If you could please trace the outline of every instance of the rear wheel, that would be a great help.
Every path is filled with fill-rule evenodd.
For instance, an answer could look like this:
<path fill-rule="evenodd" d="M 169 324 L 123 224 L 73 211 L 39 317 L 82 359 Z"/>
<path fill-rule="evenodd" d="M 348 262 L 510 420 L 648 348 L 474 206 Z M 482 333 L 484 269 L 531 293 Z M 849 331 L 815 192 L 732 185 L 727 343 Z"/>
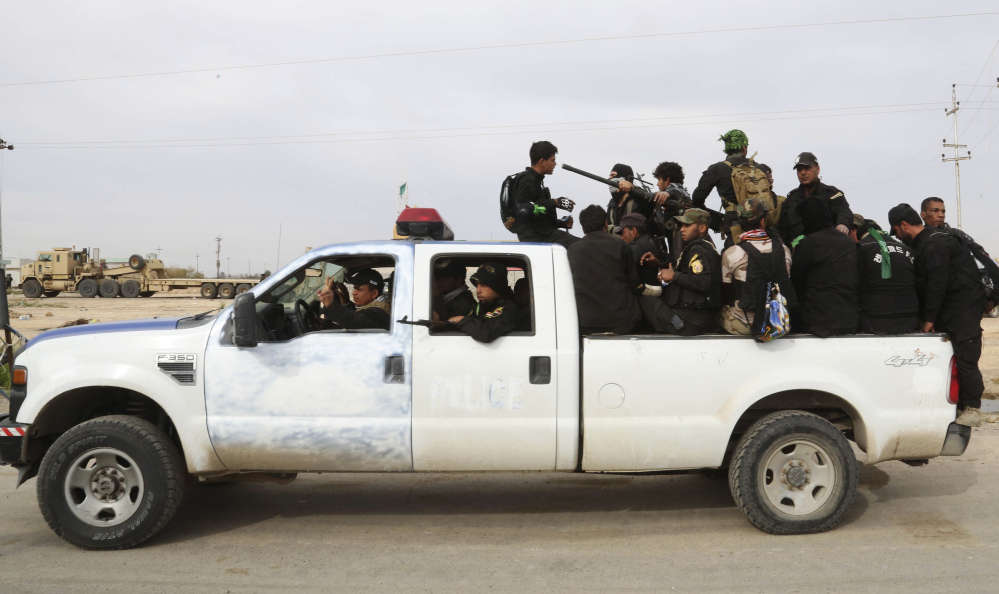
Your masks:
<path fill-rule="evenodd" d="M 857 463 L 849 443 L 840 431 L 828 421 L 816 415 L 801 411 L 781 411 L 767 416 L 756 422 L 738 442 L 729 470 L 729 483 L 734 500 L 755 527 L 772 534 L 797 534 L 825 532 L 840 522 L 854 500 L 858 478 Z"/>
<path fill-rule="evenodd" d="M 218 288 L 218 296 L 223 299 L 231 299 L 235 297 L 235 289 L 233 285 L 229 283 L 221 283 Z"/>
<path fill-rule="evenodd" d="M 105 279 L 101 282 L 99 292 L 101 297 L 106 298 L 112 298 L 117 297 L 120 293 L 120 284 L 114 279 L 108 278 L 110 279 Z"/>
<path fill-rule="evenodd" d="M 141 270 L 145 265 L 145 260 L 141 255 L 137 254 L 133 254 L 128 261 L 129 266 L 134 270 Z"/>
<path fill-rule="evenodd" d="M 205 283 L 201 285 L 200 292 L 201 297 L 208 299 L 214 299 L 217 295 L 217 291 L 215 285 L 210 283 Z"/>
<path fill-rule="evenodd" d="M 126 416 L 109 416 L 91 420 L 72 428 L 55 441 L 42 460 L 37 483 L 37 497 L 43 517 L 56 534 L 72 544 L 85 549 L 124 549 L 132 547 L 153 536 L 173 517 L 182 499 L 185 483 L 183 460 L 176 445 L 159 428 L 145 420 Z"/>
<path fill-rule="evenodd" d="M 141 292 L 141 284 L 136 280 L 126 280 L 121 286 L 121 296 L 128 298 L 134 298 L 139 296 Z"/>
<path fill-rule="evenodd" d="M 246 283 L 242 283 L 236 286 L 236 292 L 237 294 L 241 294 L 246 292 L 252 287 L 248 284 Z"/>
<path fill-rule="evenodd" d="M 36 279 L 30 279 L 22 284 L 22 292 L 25 298 L 37 298 L 41 296 L 43 292 L 41 284 Z"/>
<path fill-rule="evenodd" d="M 80 281 L 80 282 L 77 286 L 77 290 L 80 296 L 84 298 L 93 298 L 99 293 L 99 286 L 96 280 L 88 278 Z"/>

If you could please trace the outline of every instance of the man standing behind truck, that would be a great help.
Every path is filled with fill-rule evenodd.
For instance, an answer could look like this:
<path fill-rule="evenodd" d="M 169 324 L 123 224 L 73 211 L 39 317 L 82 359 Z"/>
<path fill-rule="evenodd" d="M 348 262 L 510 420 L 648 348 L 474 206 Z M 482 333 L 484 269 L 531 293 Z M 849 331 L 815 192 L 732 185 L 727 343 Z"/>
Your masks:
<path fill-rule="evenodd" d="M 915 256 L 916 284 L 920 299 L 921 332 L 946 332 L 952 342 L 959 378 L 959 395 L 957 424 L 976 427 L 981 424 L 981 398 L 984 391 L 983 378 L 978 365 L 982 351 L 982 330 L 980 322 L 986 307 L 986 295 L 977 266 L 973 257 L 958 239 L 945 230 L 924 225 L 919 215 L 910 205 L 903 203 L 890 209 L 888 216 L 893 234 L 912 248 Z"/>
<path fill-rule="evenodd" d="M 544 186 L 544 176 L 552 174 L 556 166 L 557 147 L 548 141 L 540 141 L 532 144 L 529 153 L 532 165 L 516 176 L 511 184 L 510 190 L 518 215 L 516 219 L 511 219 L 508 228 L 515 224 L 519 242 L 536 242 L 557 243 L 567 248 L 580 239 L 562 229 L 571 229 L 573 222 L 571 215 L 561 219 L 557 218 L 556 209 L 562 209 L 571 212 L 576 204 L 565 196 L 553 200 L 549 189 Z"/>

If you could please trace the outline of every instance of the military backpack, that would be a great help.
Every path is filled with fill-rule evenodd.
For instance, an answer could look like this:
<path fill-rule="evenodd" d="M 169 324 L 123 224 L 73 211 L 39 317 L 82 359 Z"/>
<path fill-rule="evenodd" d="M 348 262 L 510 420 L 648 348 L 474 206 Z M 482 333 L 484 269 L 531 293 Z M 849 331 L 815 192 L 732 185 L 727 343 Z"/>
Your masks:
<path fill-rule="evenodd" d="M 732 168 L 731 178 L 737 201 L 736 204 L 726 205 L 726 211 L 734 212 L 738 206 L 753 198 L 757 199 L 767 207 L 767 214 L 766 218 L 768 227 L 773 227 L 777 224 L 780 212 L 779 208 L 787 198 L 777 197 L 773 194 L 766 172 L 756 165 L 754 158 L 755 154 L 744 163 L 734 167 L 730 161 L 724 162 Z M 734 223 L 728 231 L 733 242 L 738 243 L 742 230 L 740 224 Z"/>

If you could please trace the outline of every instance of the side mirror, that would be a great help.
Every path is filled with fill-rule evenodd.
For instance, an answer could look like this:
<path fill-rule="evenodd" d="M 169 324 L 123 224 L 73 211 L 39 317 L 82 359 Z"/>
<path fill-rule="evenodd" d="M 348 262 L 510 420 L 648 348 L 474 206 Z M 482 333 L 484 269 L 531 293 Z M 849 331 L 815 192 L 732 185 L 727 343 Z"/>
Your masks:
<path fill-rule="evenodd" d="M 256 333 L 256 319 L 255 300 L 254 295 L 250 292 L 244 292 L 236 296 L 234 300 L 233 311 L 233 343 L 238 347 L 255 347 L 257 344 Z"/>

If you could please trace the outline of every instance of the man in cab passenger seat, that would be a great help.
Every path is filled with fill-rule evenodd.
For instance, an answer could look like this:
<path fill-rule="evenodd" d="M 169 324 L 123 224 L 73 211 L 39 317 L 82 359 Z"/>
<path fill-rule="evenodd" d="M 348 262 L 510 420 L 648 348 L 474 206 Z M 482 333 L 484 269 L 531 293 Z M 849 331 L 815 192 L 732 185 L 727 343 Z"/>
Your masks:
<path fill-rule="evenodd" d="M 513 301 L 508 282 L 507 266 L 497 262 L 488 262 L 481 265 L 469 280 L 475 285 L 478 303 L 473 311 L 467 316 L 452 316 L 447 323 L 455 324 L 458 330 L 470 336 L 478 342 L 489 343 L 515 330 L 518 322 L 518 307 Z"/>
<path fill-rule="evenodd" d="M 363 329 L 378 329 L 389 330 L 391 325 L 390 302 L 377 300 L 384 290 L 384 279 L 376 270 L 365 268 L 357 271 L 346 279 L 353 287 L 353 303 L 347 296 L 346 287 L 342 284 L 337 284 L 332 278 L 328 279 L 324 288 L 320 290 L 317 296 L 322 305 L 321 312 L 325 321 L 323 328 Z"/>

